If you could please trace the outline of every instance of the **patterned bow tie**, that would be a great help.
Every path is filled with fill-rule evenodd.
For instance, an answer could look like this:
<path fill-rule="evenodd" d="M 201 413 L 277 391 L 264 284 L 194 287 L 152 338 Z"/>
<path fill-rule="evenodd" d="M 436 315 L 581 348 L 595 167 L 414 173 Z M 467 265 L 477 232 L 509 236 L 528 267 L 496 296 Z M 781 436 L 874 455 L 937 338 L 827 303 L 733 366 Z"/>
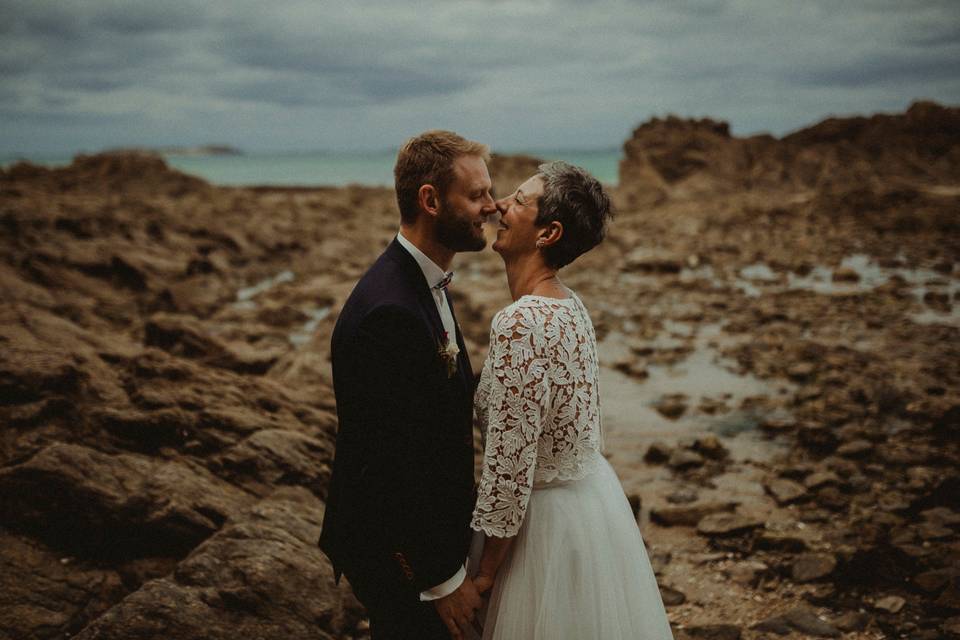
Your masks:
<path fill-rule="evenodd" d="M 433 289 L 440 290 L 444 290 L 448 287 L 452 280 L 454 274 L 451 270 L 451 272 L 447 272 L 444 276 L 438 283 L 433 286 Z"/>

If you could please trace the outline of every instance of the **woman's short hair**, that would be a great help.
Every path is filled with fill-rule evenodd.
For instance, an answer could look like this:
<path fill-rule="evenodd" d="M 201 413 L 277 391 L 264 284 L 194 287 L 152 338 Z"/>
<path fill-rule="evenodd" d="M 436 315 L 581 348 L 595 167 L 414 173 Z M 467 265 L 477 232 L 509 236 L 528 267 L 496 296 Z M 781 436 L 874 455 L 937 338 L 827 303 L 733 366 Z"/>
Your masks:
<path fill-rule="evenodd" d="M 605 236 L 608 222 L 613 216 L 611 202 L 599 181 L 579 167 L 560 161 L 539 165 L 538 174 L 544 182 L 544 191 L 538 202 L 538 214 L 535 223 L 539 226 L 544 226 L 553 221 L 559 221 L 563 227 L 563 234 L 557 242 L 541 249 L 548 266 L 558 269 L 570 263 L 576 258 L 601 242 Z"/>
<path fill-rule="evenodd" d="M 430 130 L 407 140 L 399 151 L 394 169 L 396 195 L 402 221 L 411 222 L 415 220 L 419 211 L 417 199 L 420 187 L 425 184 L 431 184 L 436 188 L 442 201 L 453 178 L 454 173 L 453 166 L 456 159 L 462 156 L 477 156 L 489 161 L 489 149 L 486 145 L 466 139 L 453 132 L 442 130 Z"/>

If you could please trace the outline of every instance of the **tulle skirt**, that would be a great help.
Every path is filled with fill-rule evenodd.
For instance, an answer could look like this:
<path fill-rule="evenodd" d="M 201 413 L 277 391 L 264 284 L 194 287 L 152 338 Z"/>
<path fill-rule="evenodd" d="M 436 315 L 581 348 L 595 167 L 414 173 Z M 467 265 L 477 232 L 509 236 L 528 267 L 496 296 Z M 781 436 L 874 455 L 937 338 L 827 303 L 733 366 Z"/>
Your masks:
<path fill-rule="evenodd" d="M 672 635 L 656 581 L 637 525 L 617 477 L 607 461 L 598 454 L 597 471 L 575 481 L 551 483 L 533 490 L 522 527 L 498 573 L 482 623 L 484 640 L 607 640 L 630 639 L 671 640 Z M 480 549 L 475 543 L 470 564 L 475 567 Z"/>

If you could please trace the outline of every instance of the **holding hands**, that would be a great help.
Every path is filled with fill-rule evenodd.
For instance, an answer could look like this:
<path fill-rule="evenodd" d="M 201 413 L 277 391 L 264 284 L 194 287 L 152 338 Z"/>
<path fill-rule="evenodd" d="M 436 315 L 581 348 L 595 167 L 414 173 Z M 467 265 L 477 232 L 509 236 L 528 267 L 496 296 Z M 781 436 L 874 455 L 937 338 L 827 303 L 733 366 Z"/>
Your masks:
<path fill-rule="evenodd" d="M 475 616 L 475 611 L 481 607 L 482 603 L 477 587 L 472 579 L 467 576 L 459 587 L 450 594 L 433 602 L 441 619 L 447 627 L 453 640 L 462 640 Z"/>

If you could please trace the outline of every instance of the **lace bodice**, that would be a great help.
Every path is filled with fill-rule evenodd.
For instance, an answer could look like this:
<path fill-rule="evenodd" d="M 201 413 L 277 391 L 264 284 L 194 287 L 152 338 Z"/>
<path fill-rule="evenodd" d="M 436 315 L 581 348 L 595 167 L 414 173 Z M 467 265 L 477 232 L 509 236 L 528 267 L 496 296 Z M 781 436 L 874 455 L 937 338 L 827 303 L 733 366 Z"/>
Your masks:
<path fill-rule="evenodd" d="M 580 299 L 572 294 L 567 300 L 525 295 L 495 315 L 491 326 L 489 354 L 484 364 L 475 398 L 475 408 L 485 431 L 485 450 L 483 468 L 471 527 L 490 536 L 507 537 L 516 535 L 523 520 L 530 494 L 534 487 L 554 482 L 579 479 L 593 470 L 602 446 L 598 380 L 599 373 L 594 328 Z"/>

